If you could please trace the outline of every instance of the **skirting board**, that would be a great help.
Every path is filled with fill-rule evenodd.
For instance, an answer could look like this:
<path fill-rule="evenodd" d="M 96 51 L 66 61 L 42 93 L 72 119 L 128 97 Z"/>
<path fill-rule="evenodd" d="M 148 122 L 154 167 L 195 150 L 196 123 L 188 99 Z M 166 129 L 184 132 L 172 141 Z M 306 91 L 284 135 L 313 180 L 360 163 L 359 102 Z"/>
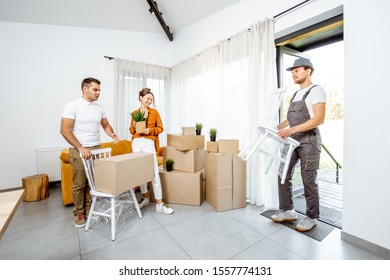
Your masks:
<path fill-rule="evenodd" d="M 380 246 L 355 236 L 347 233 L 343 231 L 341 231 L 341 239 L 356 246 L 363 248 L 373 253 L 383 255 L 384 259 L 390 259 L 390 250 L 386 248 Z"/>

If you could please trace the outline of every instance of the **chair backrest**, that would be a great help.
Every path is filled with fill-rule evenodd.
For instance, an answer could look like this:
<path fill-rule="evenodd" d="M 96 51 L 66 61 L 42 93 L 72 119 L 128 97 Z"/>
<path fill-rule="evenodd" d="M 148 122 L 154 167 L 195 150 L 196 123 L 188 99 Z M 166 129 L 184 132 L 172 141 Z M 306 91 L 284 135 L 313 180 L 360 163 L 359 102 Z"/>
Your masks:
<path fill-rule="evenodd" d="M 86 174 L 87 179 L 90 186 L 93 190 L 95 190 L 94 179 L 95 176 L 94 171 L 94 161 L 95 159 L 99 159 L 109 157 L 111 156 L 111 148 L 101 148 L 103 149 L 99 149 L 91 150 L 92 156 L 88 159 L 84 159 L 81 153 L 80 152 L 80 156 L 82 160 Z"/>
<path fill-rule="evenodd" d="M 282 87 L 277 89 L 270 95 L 267 106 L 268 109 L 265 116 L 265 127 L 272 127 L 276 122 L 277 124 L 277 120 L 279 113 L 279 112 L 283 99 L 285 93 L 287 89 L 286 87 Z"/>

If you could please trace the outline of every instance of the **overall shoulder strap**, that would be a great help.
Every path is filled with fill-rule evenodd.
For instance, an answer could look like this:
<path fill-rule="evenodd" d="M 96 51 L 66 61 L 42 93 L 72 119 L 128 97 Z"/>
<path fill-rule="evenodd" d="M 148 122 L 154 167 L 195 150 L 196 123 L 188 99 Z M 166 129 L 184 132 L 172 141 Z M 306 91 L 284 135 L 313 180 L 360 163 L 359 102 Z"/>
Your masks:
<path fill-rule="evenodd" d="M 304 95 L 302 99 L 303 100 L 305 100 L 307 96 L 314 87 L 319 86 L 317 85 L 313 85 L 312 87 L 308 89 L 306 93 Z"/>
<path fill-rule="evenodd" d="M 299 90 L 295 92 L 290 100 L 290 103 L 292 103 L 295 97 Z"/>

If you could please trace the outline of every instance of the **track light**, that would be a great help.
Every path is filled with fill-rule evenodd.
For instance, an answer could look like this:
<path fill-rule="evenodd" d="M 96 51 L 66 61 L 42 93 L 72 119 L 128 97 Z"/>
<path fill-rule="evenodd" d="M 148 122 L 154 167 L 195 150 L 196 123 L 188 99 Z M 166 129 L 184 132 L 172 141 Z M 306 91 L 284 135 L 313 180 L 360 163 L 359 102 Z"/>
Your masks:
<path fill-rule="evenodd" d="M 149 13 L 156 16 L 160 24 L 164 30 L 170 41 L 174 40 L 173 39 L 173 35 L 170 31 L 169 26 L 167 26 L 162 16 L 162 14 L 158 9 L 156 1 L 148 0 L 146 0 L 148 3 L 150 7 L 149 9 Z"/>
<path fill-rule="evenodd" d="M 151 15 L 155 15 L 155 11 L 151 8 L 150 7 L 149 12 Z M 162 15 L 162 12 L 159 12 L 160 15 Z"/>
<path fill-rule="evenodd" d="M 155 11 L 159 13 L 161 16 L 162 14 L 158 9 L 157 2 L 155 1 L 153 1 L 155 9 L 154 10 L 152 6 L 149 10 L 150 14 L 155 15 Z"/>

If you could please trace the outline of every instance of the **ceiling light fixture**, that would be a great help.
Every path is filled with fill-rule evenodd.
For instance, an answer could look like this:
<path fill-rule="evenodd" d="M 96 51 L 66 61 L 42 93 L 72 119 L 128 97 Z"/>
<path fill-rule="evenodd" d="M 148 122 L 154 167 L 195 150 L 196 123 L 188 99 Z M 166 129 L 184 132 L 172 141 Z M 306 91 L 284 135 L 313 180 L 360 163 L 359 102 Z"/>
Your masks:
<path fill-rule="evenodd" d="M 148 0 L 146 0 L 150 7 L 149 12 L 157 17 L 157 18 L 159 22 L 166 34 L 170 41 L 173 41 L 173 35 L 170 31 L 169 26 L 167 26 L 162 16 L 162 14 L 158 9 L 156 1 Z"/>

